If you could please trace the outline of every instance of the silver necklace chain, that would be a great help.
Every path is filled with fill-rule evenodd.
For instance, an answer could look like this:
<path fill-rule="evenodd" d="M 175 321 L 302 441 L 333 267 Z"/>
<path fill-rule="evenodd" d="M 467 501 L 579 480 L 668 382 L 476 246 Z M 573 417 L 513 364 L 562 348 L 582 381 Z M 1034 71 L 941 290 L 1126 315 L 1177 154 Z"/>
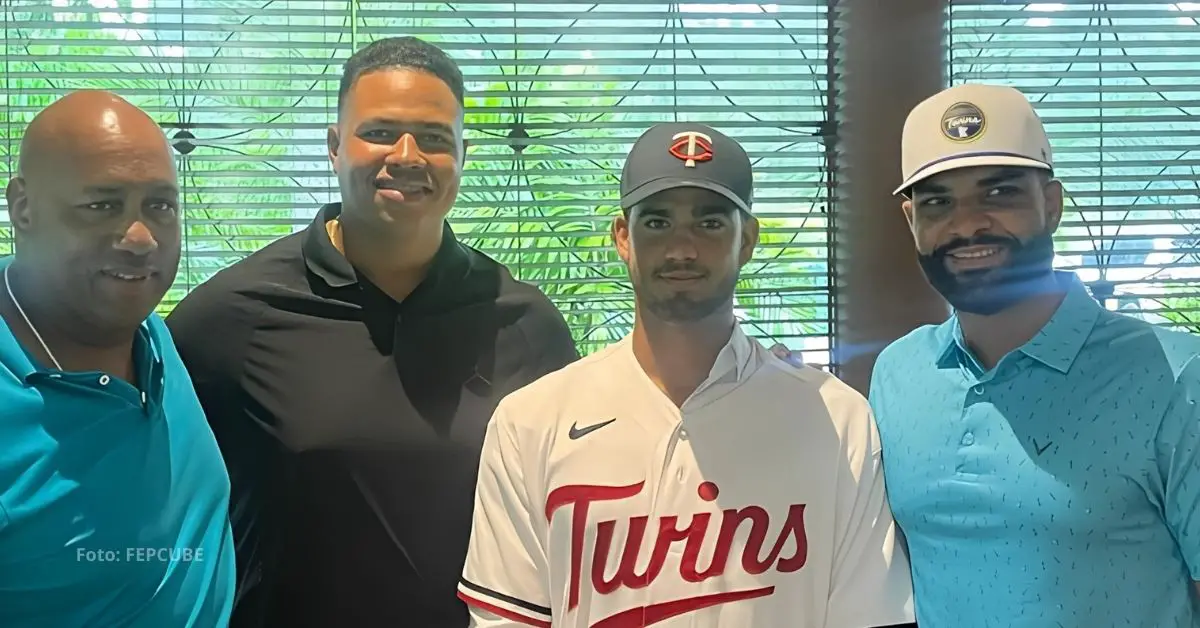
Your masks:
<path fill-rule="evenodd" d="M 12 284 L 9 274 L 9 270 L 12 266 L 6 266 L 4 270 L 4 279 L 8 296 L 28 327 L 58 370 L 63 371 L 62 367 L 30 319 L 13 293 Z"/>

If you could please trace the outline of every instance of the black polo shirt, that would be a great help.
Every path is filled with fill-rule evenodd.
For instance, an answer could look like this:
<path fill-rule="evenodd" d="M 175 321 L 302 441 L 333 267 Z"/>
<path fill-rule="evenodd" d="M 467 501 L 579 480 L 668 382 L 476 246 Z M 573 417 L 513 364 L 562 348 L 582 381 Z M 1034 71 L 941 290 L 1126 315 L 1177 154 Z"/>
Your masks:
<path fill-rule="evenodd" d="M 324 207 L 307 230 L 283 238 L 217 274 L 186 297 L 166 319 L 224 454 L 233 487 L 232 513 L 239 567 L 239 595 L 232 626 L 352 628 L 358 626 L 462 628 L 469 618 L 455 591 L 468 543 L 479 452 L 489 418 L 501 397 L 578 358 L 563 317 L 538 289 L 515 280 L 502 265 L 457 241 L 449 226 L 425 282 L 399 304 L 358 273 L 331 243 L 324 225 L 341 210 L 336 204 Z"/>

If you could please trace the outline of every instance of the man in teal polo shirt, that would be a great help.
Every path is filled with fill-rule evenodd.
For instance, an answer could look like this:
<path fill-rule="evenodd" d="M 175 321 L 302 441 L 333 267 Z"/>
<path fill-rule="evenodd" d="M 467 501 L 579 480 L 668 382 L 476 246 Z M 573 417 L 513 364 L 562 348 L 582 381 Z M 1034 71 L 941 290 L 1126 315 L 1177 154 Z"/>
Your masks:
<path fill-rule="evenodd" d="M 923 628 L 1109 628 L 1200 628 L 1195 581 L 1200 579 L 1200 389 L 1200 340 L 1104 310 L 1073 274 L 1054 271 L 1052 236 L 1063 217 L 1063 187 L 1053 177 L 1051 150 L 1039 118 L 1022 94 L 1007 87 L 967 85 L 951 88 L 918 105 L 908 117 L 903 133 L 904 207 L 927 279 L 956 310 L 946 323 L 918 328 L 883 351 L 876 364 L 869 392 L 883 443 L 885 475 L 894 514 L 909 543 L 919 625 Z"/>
<path fill-rule="evenodd" d="M 214 438 L 164 323 L 153 311 L 175 277 L 180 253 L 179 191 L 171 148 L 158 126 L 140 110 L 109 93 L 88 91 L 69 94 L 41 112 L 27 128 L 21 147 L 19 173 L 6 187 L 8 207 L 16 240 L 16 256 L 0 261 L 0 626 L 17 628 L 129 627 L 148 628 L 210 628 L 227 626 L 233 599 L 235 565 L 228 517 L 229 481 Z"/>

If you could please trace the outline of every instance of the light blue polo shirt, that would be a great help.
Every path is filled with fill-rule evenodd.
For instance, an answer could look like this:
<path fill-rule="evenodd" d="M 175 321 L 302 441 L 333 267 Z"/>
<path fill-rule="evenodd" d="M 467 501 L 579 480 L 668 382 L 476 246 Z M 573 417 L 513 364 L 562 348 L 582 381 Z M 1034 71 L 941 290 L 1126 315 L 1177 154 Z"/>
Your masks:
<path fill-rule="evenodd" d="M 231 531 L 228 521 L 229 481 L 221 456 L 187 374 L 162 320 L 154 314 L 139 329 L 134 358 L 141 389 L 99 372 L 63 372 L 39 368 L 16 341 L 9 326 L 0 318 L 0 626 L 27 628 L 210 628 L 227 626 L 234 596 L 235 564 Z M 0 258 L 0 269 L 10 260 Z"/>
<path fill-rule="evenodd" d="M 1200 410 L 1200 339 L 1103 310 L 1072 274 L 1061 273 L 1060 280 L 1071 287 L 1057 312 L 1036 337 L 985 373 L 965 347 L 956 319 L 918 329 L 886 348 L 876 363 L 870 394 L 883 444 L 885 474 L 892 510 L 908 541 L 914 580 L 916 610 L 921 628 L 1199 628 L 1192 581 L 1200 579 Z"/>

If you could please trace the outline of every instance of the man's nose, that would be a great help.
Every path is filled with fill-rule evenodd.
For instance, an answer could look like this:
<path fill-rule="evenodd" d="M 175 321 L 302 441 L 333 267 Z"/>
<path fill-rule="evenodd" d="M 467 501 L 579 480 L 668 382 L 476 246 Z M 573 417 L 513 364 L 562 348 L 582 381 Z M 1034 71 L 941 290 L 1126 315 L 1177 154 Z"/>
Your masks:
<path fill-rule="evenodd" d="M 425 160 L 415 138 L 409 133 L 404 133 L 393 147 L 393 150 L 388 154 L 385 164 L 391 167 L 418 169 L 425 167 Z"/>
<path fill-rule="evenodd" d="M 134 220 L 123 232 L 116 245 L 117 249 L 141 256 L 149 254 L 158 248 L 158 244 L 149 228 L 140 220 Z"/>
<path fill-rule="evenodd" d="M 969 240 L 990 230 L 993 225 L 990 215 L 986 212 L 967 204 L 963 204 L 956 207 L 950 218 L 948 226 L 948 232 L 950 236 L 961 239 Z"/>
<path fill-rule="evenodd" d="M 693 237 L 690 232 L 685 229 L 671 237 L 666 248 L 666 258 L 679 261 L 690 261 L 695 260 L 698 256 L 698 251 Z"/>

